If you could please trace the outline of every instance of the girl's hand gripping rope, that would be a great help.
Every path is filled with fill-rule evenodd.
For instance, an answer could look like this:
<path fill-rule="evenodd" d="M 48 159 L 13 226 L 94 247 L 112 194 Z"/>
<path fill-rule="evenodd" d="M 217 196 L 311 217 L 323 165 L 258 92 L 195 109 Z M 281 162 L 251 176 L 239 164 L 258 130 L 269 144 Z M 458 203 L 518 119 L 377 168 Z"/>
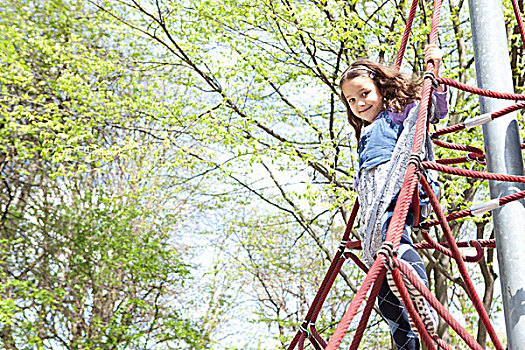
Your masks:
<path fill-rule="evenodd" d="M 437 79 L 439 76 L 439 70 L 443 55 L 443 51 L 436 45 L 434 44 L 430 44 L 425 47 L 425 63 L 432 61 L 434 65 L 434 74 Z M 444 92 L 444 88 L 441 84 L 436 90 L 436 91 L 440 92 Z"/>

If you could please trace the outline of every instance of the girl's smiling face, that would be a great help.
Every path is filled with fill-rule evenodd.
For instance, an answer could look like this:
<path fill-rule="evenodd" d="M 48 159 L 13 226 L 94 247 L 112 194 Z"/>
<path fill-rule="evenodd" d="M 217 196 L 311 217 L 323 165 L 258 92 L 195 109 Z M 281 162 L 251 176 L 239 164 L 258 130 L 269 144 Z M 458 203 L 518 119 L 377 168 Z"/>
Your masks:
<path fill-rule="evenodd" d="M 366 76 L 358 76 L 350 80 L 344 82 L 341 87 L 344 95 L 354 115 L 361 119 L 362 119 L 371 123 L 384 109 L 383 97 L 377 89 L 376 86 L 371 78 Z"/>

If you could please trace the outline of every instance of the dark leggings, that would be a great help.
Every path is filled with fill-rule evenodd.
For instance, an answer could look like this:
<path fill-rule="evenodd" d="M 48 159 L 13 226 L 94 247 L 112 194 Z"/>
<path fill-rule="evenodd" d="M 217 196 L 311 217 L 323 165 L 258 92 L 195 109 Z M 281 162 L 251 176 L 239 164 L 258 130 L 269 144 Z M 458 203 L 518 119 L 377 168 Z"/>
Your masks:
<path fill-rule="evenodd" d="M 378 296 L 378 306 L 383 316 L 389 324 L 393 339 L 398 350 L 420 350 L 420 344 L 418 336 L 411 330 L 409 322 L 409 316 L 402 303 L 392 292 L 389 287 L 385 277 Z M 414 221 L 414 212 L 410 209 L 406 219 L 400 245 L 398 251 L 398 257 L 411 265 L 416 271 L 428 288 L 428 280 L 426 274 L 425 266 L 421 258 L 414 248 L 410 237 Z M 385 239 L 386 233 L 393 214 L 395 203 L 394 200 L 382 218 L 382 230 L 383 240 Z"/>

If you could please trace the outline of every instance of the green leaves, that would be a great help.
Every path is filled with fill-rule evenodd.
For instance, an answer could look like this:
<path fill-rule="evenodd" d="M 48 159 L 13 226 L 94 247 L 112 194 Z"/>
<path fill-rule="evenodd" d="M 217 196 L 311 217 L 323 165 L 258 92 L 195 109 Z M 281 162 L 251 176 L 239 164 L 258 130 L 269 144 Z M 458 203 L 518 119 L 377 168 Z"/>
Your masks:
<path fill-rule="evenodd" d="M 365 56 L 388 63 L 394 60 L 408 13 L 408 2 L 227 0 L 171 1 L 11 1 L 0 20 L 0 62 L 4 73 L 0 78 L 0 141 L 1 232 L 10 261 L 2 266 L 1 317 L 10 322 L 13 343 L 23 343 L 25 330 L 36 347 L 54 347 L 39 340 L 61 328 L 73 348 L 119 347 L 209 348 L 211 343 L 230 331 L 226 319 L 243 323 L 266 324 L 255 342 L 266 345 L 269 338 L 283 348 L 302 317 L 338 244 L 355 194 L 352 187 L 357 169 L 355 139 L 339 99 L 338 78 L 354 58 Z M 461 39 L 469 36 L 466 10 L 450 3 L 443 10 L 445 21 L 441 28 L 440 45 L 445 51 L 443 75 L 466 82 L 474 78 L 470 45 Z M 423 70 L 422 50 L 428 39 L 431 7 L 420 4 L 402 70 L 417 73 Z M 319 320 L 329 335 L 362 275 L 349 268 L 346 279 L 338 281 Z M 443 176 L 443 201 L 453 210 L 485 195 L 478 185 Z M 453 124 L 468 117 L 477 104 L 470 96 L 451 90 L 451 119 L 443 122 Z M 195 237 L 211 239 L 201 259 L 212 271 L 200 282 L 201 273 L 186 263 L 197 243 Z M 449 142 L 465 138 L 480 147 L 479 131 L 450 137 Z M 437 151 L 440 157 L 458 156 L 457 152 Z M 25 314 L 22 306 L 32 302 L 38 305 Z M 195 293 L 182 288 L 194 284 Z M 13 271 L 26 271 L 13 279 Z M 514 50 L 516 63 L 522 57 Z"/>
<path fill-rule="evenodd" d="M 189 275 L 190 268 L 183 260 L 178 246 L 172 240 L 171 224 L 182 208 L 166 205 L 167 199 L 177 200 L 178 192 L 193 186 L 184 184 L 177 188 L 173 185 L 191 175 L 191 170 L 169 177 L 170 167 L 179 167 L 185 160 L 165 139 L 176 140 L 183 127 L 166 121 L 166 114 L 178 118 L 181 106 L 159 103 L 157 94 L 162 84 L 150 83 L 156 76 L 127 56 L 126 31 L 108 21 L 107 15 L 80 1 L 58 1 L 12 2 L 0 18 L 0 28 L 5 35 L 0 42 L 2 49 L 0 59 L 7 73 L 0 77 L 0 118 L 1 235 L 4 260 L 0 269 L 0 318 L 4 320 L 2 346 L 13 348 L 101 348 L 157 346 L 203 347 L 195 320 L 186 320 L 185 306 L 180 306 L 181 313 L 173 312 L 171 308 Z M 187 327 L 180 335 L 169 327 L 175 324 Z M 135 60 L 143 57 L 143 52 L 132 55 Z"/>

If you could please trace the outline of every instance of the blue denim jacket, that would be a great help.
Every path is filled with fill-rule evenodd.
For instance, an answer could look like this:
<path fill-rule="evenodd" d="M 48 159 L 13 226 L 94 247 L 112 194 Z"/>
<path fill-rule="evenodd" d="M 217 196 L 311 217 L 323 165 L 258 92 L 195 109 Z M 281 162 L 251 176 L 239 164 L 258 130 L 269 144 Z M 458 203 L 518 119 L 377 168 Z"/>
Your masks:
<path fill-rule="evenodd" d="M 393 152 L 398 139 L 403 129 L 403 122 L 412 108 L 419 108 L 419 100 L 406 106 L 403 112 L 399 113 L 384 111 L 374 120 L 370 130 L 362 135 L 358 145 L 359 163 L 359 169 L 366 168 L 372 168 L 378 165 L 389 161 Z M 429 117 L 433 123 L 437 122 L 448 114 L 448 107 L 447 102 L 448 90 L 441 92 L 434 90 L 433 93 Z"/>
<path fill-rule="evenodd" d="M 400 135 L 403 130 L 403 126 L 396 123 L 390 118 L 388 112 L 384 111 L 375 119 L 370 129 L 362 135 L 359 144 L 358 152 L 359 156 L 359 169 L 375 167 L 390 160 Z M 419 192 L 420 206 L 427 206 L 429 203 L 429 199 L 421 184 L 418 187 Z M 427 178 L 436 196 L 438 196 L 440 191 L 439 185 L 435 179 Z"/>
<path fill-rule="evenodd" d="M 387 111 L 383 111 L 374 121 L 372 127 L 368 132 L 364 133 L 359 141 L 358 151 L 359 157 L 359 169 L 366 168 L 372 168 L 378 165 L 386 162 L 390 160 L 398 139 L 403 129 L 403 125 L 399 125 L 393 122 L 389 117 Z"/>

